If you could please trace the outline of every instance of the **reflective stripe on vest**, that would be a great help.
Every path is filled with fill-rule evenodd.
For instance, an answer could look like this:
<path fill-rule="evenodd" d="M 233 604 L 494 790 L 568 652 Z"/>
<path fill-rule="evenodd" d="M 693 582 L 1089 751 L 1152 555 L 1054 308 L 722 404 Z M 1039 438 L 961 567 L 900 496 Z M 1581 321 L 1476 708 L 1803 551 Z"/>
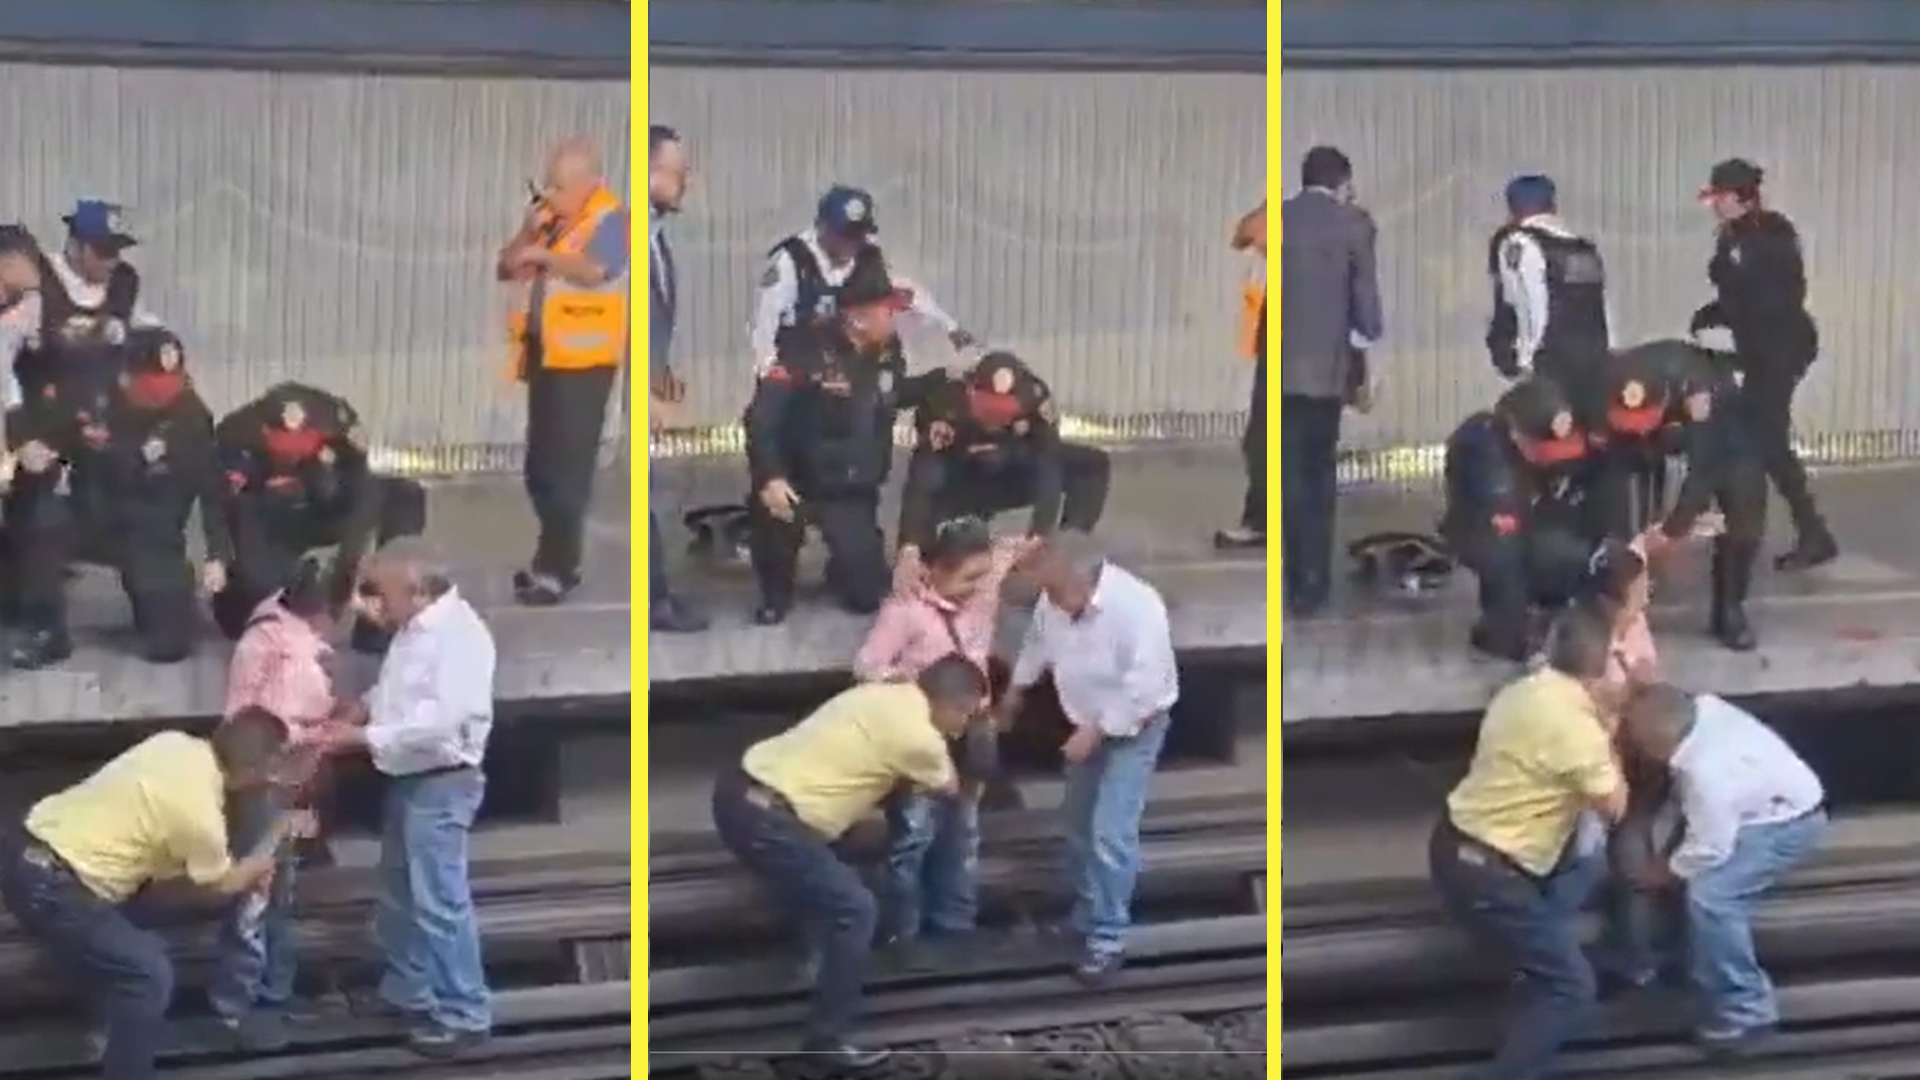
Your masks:
<path fill-rule="evenodd" d="M 629 326 L 629 275 L 625 272 L 596 287 L 581 287 L 554 275 L 547 275 L 540 303 L 540 363 L 545 370 L 572 371 L 620 367 L 627 353 Z M 603 187 L 590 198 L 581 216 L 547 243 L 548 250 L 561 255 L 576 255 L 583 252 L 606 217 L 622 208 L 619 198 Z M 525 307 L 508 320 L 515 377 L 523 379 L 527 376 L 526 336 L 531 320 Z M 530 305 L 534 294 L 529 288 L 525 303 Z"/>

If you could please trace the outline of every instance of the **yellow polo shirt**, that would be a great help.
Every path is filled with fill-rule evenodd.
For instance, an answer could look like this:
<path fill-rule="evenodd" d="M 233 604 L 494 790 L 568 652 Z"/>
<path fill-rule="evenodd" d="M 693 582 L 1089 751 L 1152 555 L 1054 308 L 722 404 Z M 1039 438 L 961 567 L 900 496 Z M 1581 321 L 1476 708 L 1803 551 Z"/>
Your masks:
<path fill-rule="evenodd" d="M 952 785 L 955 774 L 945 737 L 933 726 L 930 705 L 923 691 L 911 684 L 872 683 L 856 686 L 832 698 L 796 726 L 747 749 L 741 765 L 754 781 L 786 798 L 800 820 L 830 840 L 839 838 L 863 817 L 877 810 L 901 779 L 931 790 Z"/>
<path fill-rule="evenodd" d="M 28 833 L 66 862 L 89 889 L 111 903 L 125 902 L 150 881 L 184 877 L 204 886 L 216 883 L 231 869 L 223 776 L 209 741 L 171 730 L 152 736 L 116 757 L 87 779 L 35 803 L 24 822 Z"/>
<path fill-rule="evenodd" d="M 1588 802 L 1614 791 L 1624 782 L 1602 721 L 1589 694 L 1576 680 L 1552 670 L 1541 670 L 1508 685 L 1496 695 L 1485 713 L 1468 773 L 1453 790 L 1447 802 L 1451 823 L 1462 833 L 1504 855 L 1532 874 L 1546 875 L 1557 865 Z"/>

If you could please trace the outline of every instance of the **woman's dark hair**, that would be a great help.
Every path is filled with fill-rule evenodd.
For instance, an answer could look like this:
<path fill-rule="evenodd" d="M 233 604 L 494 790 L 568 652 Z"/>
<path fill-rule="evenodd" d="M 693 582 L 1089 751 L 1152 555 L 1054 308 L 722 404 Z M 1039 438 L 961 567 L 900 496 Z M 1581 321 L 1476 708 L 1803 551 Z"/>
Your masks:
<path fill-rule="evenodd" d="M 332 607 L 325 572 L 318 559 L 308 556 L 301 559 L 282 586 L 281 606 L 291 614 L 304 618 L 315 618 Z"/>
<path fill-rule="evenodd" d="M 1606 540 L 1591 556 L 1581 592 L 1582 598 L 1595 602 L 1604 610 L 1611 612 L 1627 602 L 1632 587 L 1647 571 L 1646 559 L 1628 543 L 1618 540 Z"/>
<path fill-rule="evenodd" d="M 993 539 L 989 526 L 981 518 L 963 517 L 942 522 L 936 529 L 933 536 L 922 552 L 922 558 L 929 567 L 944 570 L 952 569 L 969 559 L 992 552 Z"/>

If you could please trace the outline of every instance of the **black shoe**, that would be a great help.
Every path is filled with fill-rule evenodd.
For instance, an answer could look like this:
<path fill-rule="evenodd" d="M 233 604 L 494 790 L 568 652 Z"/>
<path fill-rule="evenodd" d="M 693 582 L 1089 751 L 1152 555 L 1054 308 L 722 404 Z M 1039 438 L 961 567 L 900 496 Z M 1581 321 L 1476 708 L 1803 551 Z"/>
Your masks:
<path fill-rule="evenodd" d="M 582 581 L 578 572 L 560 575 L 523 571 L 515 571 L 513 582 L 516 601 L 524 606 L 539 607 L 551 607 L 563 603 Z"/>
<path fill-rule="evenodd" d="M 40 670 L 65 661 L 72 656 L 73 646 L 70 637 L 63 633 L 47 631 L 33 631 L 19 636 L 8 651 L 8 662 L 14 669 L 27 671 Z"/>
<path fill-rule="evenodd" d="M 865 1070 L 872 1069 L 886 1062 L 891 1057 L 889 1049 L 861 1047 L 836 1038 L 810 1037 L 802 1044 L 801 1053 L 834 1067 L 853 1070 Z"/>
<path fill-rule="evenodd" d="M 281 1013 L 267 1009 L 256 1009 L 236 1017 L 220 1017 L 218 1022 L 233 1041 L 236 1049 L 253 1054 L 277 1053 L 289 1047 L 293 1041 L 285 1018 Z"/>
<path fill-rule="evenodd" d="M 1817 530 L 1802 532 L 1794 548 L 1774 559 L 1775 570 L 1782 572 L 1799 572 L 1814 569 L 1838 558 L 1839 551 L 1836 540 L 1823 526 Z"/>
<path fill-rule="evenodd" d="M 1076 964 L 1072 972 L 1072 977 L 1083 986 L 1098 988 L 1111 982 L 1119 973 L 1123 965 L 1123 957 L 1116 953 L 1095 954 L 1090 952 Z"/>
<path fill-rule="evenodd" d="M 1737 652 L 1749 652 L 1757 649 L 1757 639 L 1742 604 L 1726 604 L 1716 611 L 1713 632 L 1716 639 L 1727 649 Z"/>
<path fill-rule="evenodd" d="M 1260 531 L 1243 527 L 1218 531 L 1214 534 L 1213 543 L 1216 550 L 1226 552 L 1237 551 L 1264 550 L 1267 543 L 1266 535 Z"/>
<path fill-rule="evenodd" d="M 763 603 L 755 609 L 752 615 L 753 621 L 756 625 L 767 627 L 777 626 L 784 622 L 790 613 L 790 607 L 771 603 Z"/>
<path fill-rule="evenodd" d="M 423 1010 L 406 1009 L 394 1004 L 374 990 L 352 991 L 346 996 L 349 1014 L 364 1019 L 395 1021 L 414 1027 L 428 1026 L 428 1013 Z"/>
<path fill-rule="evenodd" d="M 1286 613 L 1291 617 L 1298 619 L 1311 619 L 1321 614 L 1329 604 L 1328 598 L 1321 594 L 1303 594 L 1285 600 Z"/>
<path fill-rule="evenodd" d="M 1710 1058 L 1718 1060 L 1735 1060 L 1751 1056 L 1760 1050 L 1775 1035 L 1776 1029 L 1772 1024 L 1733 1032 L 1724 1032 L 1701 1029 L 1694 1032 L 1692 1037 L 1694 1045 L 1699 1051 Z"/>
<path fill-rule="evenodd" d="M 650 606 L 650 630 L 662 633 L 699 633 L 709 628 L 709 621 L 706 616 L 681 599 L 670 594 L 653 602 Z"/>
<path fill-rule="evenodd" d="M 408 1033 L 407 1048 L 420 1056 L 436 1060 L 449 1060 L 460 1056 L 485 1044 L 489 1038 L 488 1032 L 453 1029 L 437 1023 L 429 1023 L 415 1028 Z"/>

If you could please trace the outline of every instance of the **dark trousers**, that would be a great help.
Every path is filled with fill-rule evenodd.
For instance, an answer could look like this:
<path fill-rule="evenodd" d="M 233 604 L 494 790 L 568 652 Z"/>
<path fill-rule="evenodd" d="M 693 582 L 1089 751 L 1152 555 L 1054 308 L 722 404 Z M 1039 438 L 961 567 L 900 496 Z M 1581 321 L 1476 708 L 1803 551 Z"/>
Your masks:
<path fill-rule="evenodd" d="M 174 971 L 163 940 L 156 933 L 136 926 L 119 907 L 104 901 L 81 884 L 65 864 L 13 826 L 0 841 L 0 897 L 26 937 L 55 963 L 57 969 L 77 982 L 105 1024 L 106 1044 L 99 1075 L 105 1080 L 147 1080 L 157 1075 L 156 1059 L 165 1034 L 165 1015 L 173 995 Z"/>
<path fill-rule="evenodd" d="M 826 580 L 829 591 L 841 606 L 858 615 L 875 613 L 891 590 L 891 572 L 878 519 L 878 493 L 845 494 L 815 499 L 803 491 L 795 521 L 782 521 L 769 514 L 756 493 L 749 495 L 749 548 L 763 603 L 784 610 L 793 606 L 799 556 L 808 524 L 818 529 L 828 552 Z"/>
<path fill-rule="evenodd" d="M 938 475 L 925 480 L 935 489 L 935 520 L 939 523 L 966 515 L 989 519 L 998 513 L 1032 506 L 1036 495 L 1034 470 L 1020 466 L 994 471 L 980 470 L 950 455 L 917 453 L 908 467 L 916 472 L 938 469 Z M 1065 442 L 1059 449 L 1062 480 L 1059 520 L 1039 522 L 1042 533 L 1061 528 L 1090 533 L 1101 519 L 1111 488 L 1111 458 L 1103 449 Z"/>
<path fill-rule="evenodd" d="M 1461 562 L 1476 574 L 1480 613 L 1476 628 L 1478 645 L 1501 656 L 1519 660 L 1532 649 L 1532 610 L 1562 606 L 1578 593 L 1586 576 L 1595 538 L 1580 531 L 1549 524 L 1535 524 L 1509 537 L 1483 532 L 1462 546 Z"/>
<path fill-rule="evenodd" d="M 6 504 L 8 577 L 13 585 L 16 615 L 23 629 L 65 636 L 68 632 L 67 572 L 77 562 L 113 567 L 128 598 L 144 658 L 156 663 L 176 663 L 190 656 L 199 621 L 196 577 L 188 558 L 184 533 L 167 530 L 156 518 L 150 527 L 131 527 L 125 522 L 98 520 L 81 512 L 78 498 L 36 490 L 10 494 Z"/>
<path fill-rule="evenodd" d="M 1246 423 L 1240 446 L 1247 475 L 1247 487 L 1239 524 L 1243 529 L 1262 534 L 1266 533 L 1266 432 L 1265 428 L 1266 398 L 1265 366 L 1263 357 L 1256 363 L 1255 376 Z"/>
<path fill-rule="evenodd" d="M 737 767 L 724 771 L 715 783 L 711 811 L 720 840 L 801 926 L 809 944 L 818 949 L 819 962 L 807 1027 L 810 1038 L 820 1040 L 843 1039 L 861 1011 L 863 990 L 877 918 L 877 903 L 857 872 L 833 853 L 825 839 L 799 820 L 781 798 L 756 784 Z"/>
<path fill-rule="evenodd" d="M 614 368 L 556 372 L 533 366 L 528 377 L 528 412 L 524 482 L 540 529 L 530 570 L 569 583 L 578 577 L 584 557 L 586 519 L 589 512 L 601 438 L 611 391 L 618 373 Z"/>
<path fill-rule="evenodd" d="M 1816 535 L 1826 529 L 1809 486 L 1807 469 L 1792 445 L 1792 405 L 1794 396 L 1807 371 L 1803 366 L 1784 359 L 1755 366 L 1746 377 L 1740 395 L 1765 472 L 1788 506 L 1796 530 L 1803 535 Z"/>
<path fill-rule="evenodd" d="M 1337 453 L 1344 402 L 1338 399 L 1288 394 L 1283 396 L 1283 525 L 1284 595 L 1289 604 L 1323 604 L 1330 593 L 1337 495 Z"/>
<path fill-rule="evenodd" d="M 1522 999 L 1494 1058 L 1467 1074 L 1473 1080 L 1544 1080 L 1562 1046 L 1579 1031 L 1596 999 L 1596 976 L 1582 948 L 1579 912 L 1605 877 L 1605 854 L 1570 854 L 1554 872 L 1543 878 L 1528 876 L 1503 857 L 1466 838 L 1443 819 L 1430 838 L 1430 877 L 1447 910 L 1482 946 L 1502 953 L 1519 979 L 1516 988 Z"/>
<path fill-rule="evenodd" d="M 650 603 L 658 604 L 670 596 L 670 590 L 665 564 L 665 546 L 657 515 L 649 514 L 649 545 Z"/>

